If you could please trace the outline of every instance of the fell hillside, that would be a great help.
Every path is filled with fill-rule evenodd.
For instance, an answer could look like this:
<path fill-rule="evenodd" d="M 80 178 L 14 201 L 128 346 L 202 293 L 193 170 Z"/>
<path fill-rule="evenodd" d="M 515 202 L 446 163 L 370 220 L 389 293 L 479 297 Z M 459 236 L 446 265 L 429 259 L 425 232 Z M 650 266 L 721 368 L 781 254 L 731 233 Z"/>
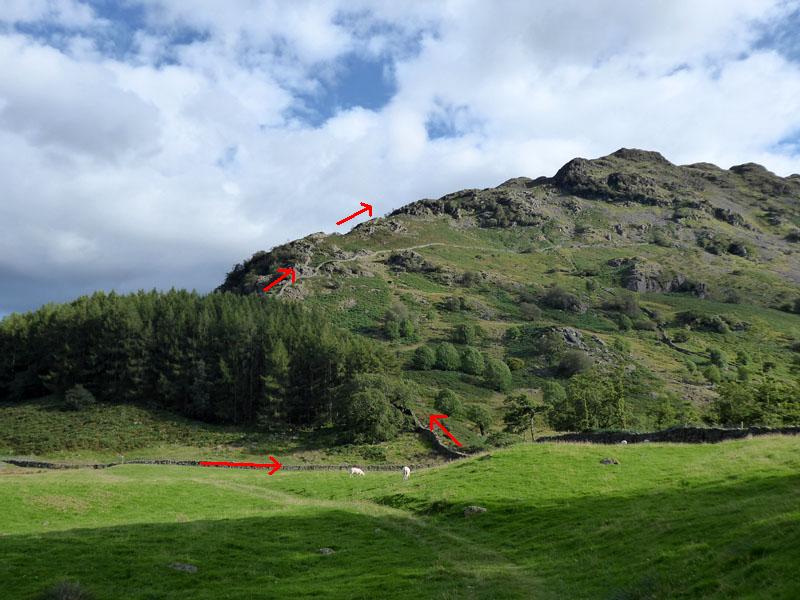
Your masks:
<path fill-rule="evenodd" d="M 454 390 L 467 406 L 488 407 L 497 426 L 507 393 L 523 393 L 537 403 L 550 381 L 565 387 L 587 368 L 606 373 L 622 370 L 627 378 L 621 424 L 632 427 L 666 426 L 680 422 L 744 421 L 740 412 L 711 408 L 727 383 L 738 383 L 757 392 L 765 384 L 785 390 L 797 384 L 800 344 L 800 174 L 782 178 L 751 162 L 725 169 L 706 163 L 677 166 L 656 152 L 622 149 L 604 158 L 571 160 L 552 177 L 514 178 L 494 188 L 462 190 L 439 198 L 415 201 L 383 217 L 361 223 L 345 234 L 316 234 L 258 253 L 234 267 L 218 290 L 257 295 L 279 267 L 294 266 L 298 281 L 271 291 L 272 296 L 320 308 L 334 323 L 387 344 L 401 359 L 405 376 L 421 384 L 421 403 L 431 406 L 441 389 Z M 448 370 L 414 363 L 428 345 L 436 358 L 439 345 L 451 341 L 462 357 L 468 346 L 480 351 L 485 366 L 493 358 L 513 369 L 509 385 L 487 385 L 484 374 L 453 365 Z M 778 423 L 796 418 L 784 415 L 755 418 Z M 469 437 L 477 428 L 465 423 L 461 431 Z M 582 364 L 563 365 L 565 355 Z M 596 419 L 588 425 L 609 425 Z"/>

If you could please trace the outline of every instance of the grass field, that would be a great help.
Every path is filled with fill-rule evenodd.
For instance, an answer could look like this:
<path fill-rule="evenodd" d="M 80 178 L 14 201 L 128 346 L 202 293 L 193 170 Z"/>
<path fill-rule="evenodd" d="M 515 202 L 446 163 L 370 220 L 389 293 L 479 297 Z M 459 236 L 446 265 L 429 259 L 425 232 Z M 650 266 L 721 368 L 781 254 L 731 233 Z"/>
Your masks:
<path fill-rule="evenodd" d="M 703 446 L 646 444 L 614 447 L 564 444 L 522 445 L 418 472 L 406 483 L 398 473 L 368 472 L 365 478 L 350 478 L 341 472 L 280 472 L 270 478 L 260 471 L 124 465 L 107 470 L 35 471 L 0 466 L 0 579 L 3 598 L 32 598 L 58 580 L 77 581 L 97 598 L 561 598 L 800 598 L 800 437 L 771 437 Z M 173 561 L 196 565 L 197 573 L 179 572 L 168 567 Z M 488 512 L 465 519 L 464 506 L 476 504 Z M 619 465 L 601 465 L 603 456 L 619 459 Z M 322 556 L 323 546 L 336 551 Z"/>

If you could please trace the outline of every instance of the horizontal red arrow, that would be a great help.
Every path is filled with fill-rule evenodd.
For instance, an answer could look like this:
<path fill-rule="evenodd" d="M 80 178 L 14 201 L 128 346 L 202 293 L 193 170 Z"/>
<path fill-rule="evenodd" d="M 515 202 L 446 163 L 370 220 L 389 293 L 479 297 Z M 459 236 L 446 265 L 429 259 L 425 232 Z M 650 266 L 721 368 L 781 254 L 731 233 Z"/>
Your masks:
<path fill-rule="evenodd" d="M 458 446 L 461 447 L 462 445 L 447 429 L 443 424 L 439 422 L 439 419 L 445 418 L 449 418 L 448 415 L 440 414 L 430 415 L 429 422 L 429 427 L 432 432 L 434 431 L 434 427 L 437 426 L 441 429 L 444 434 Z"/>
<path fill-rule="evenodd" d="M 270 468 L 268 475 L 271 475 L 278 471 L 283 466 L 274 456 L 268 456 L 272 462 L 264 464 L 262 463 L 238 462 L 216 461 L 202 461 L 198 464 L 202 466 L 227 467 L 261 468 Z"/>
<path fill-rule="evenodd" d="M 281 281 L 287 277 L 291 276 L 291 283 L 293 284 L 296 278 L 296 274 L 295 270 L 291 267 L 287 268 L 278 268 L 277 271 L 282 274 L 263 289 L 264 292 L 268 292 L 271 288 Z"/>
<path fill-rule="evenodd" d="M 348 221 L 365 212 L 368 212 L 369 216 L 372 217 L 372 212 L 373 208 L 371 205 L 360 201 L 360 205 L 364 208 L 336 222 L 336 225 L 340 225 Z"/>

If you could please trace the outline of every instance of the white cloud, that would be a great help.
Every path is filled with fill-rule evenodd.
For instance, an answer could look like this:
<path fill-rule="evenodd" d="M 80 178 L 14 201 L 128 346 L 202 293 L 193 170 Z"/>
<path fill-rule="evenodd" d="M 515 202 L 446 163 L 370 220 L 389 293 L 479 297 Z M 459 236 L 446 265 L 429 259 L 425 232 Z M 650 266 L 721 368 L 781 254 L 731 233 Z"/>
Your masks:
<path fill-rule="evenodd" d="M 797 6 L 778 0 L 677 0 L 669 2 L 551 0 L 537 3 L 465 1 L 374 3 L 365 0 L 313 2 L 283 1 L 145 0 L 147 28 L 131 33 L 131 46 L 104 56 L 113 17 L 76 0 L 5 2 L 0 13 L 0 125 L 0 175 L 4 182 L 0 209 L 0 311 L 25 307 L 97 288 L 183 285 L 207 290 L 218 284 L 231 264 L 256 251 L 317 230 L 336 230 L 334 222 L 368 199 L 381 214 L 422 196 L 432 197 L 461 188 L 494 185 L 512 176 L 551 174 L 571 157 L 603 155 L 625 145 L 656 149 L 675 162 L 712 161 L 726 167 L 753 159 L 782 174 L 800 171 L 800 158 L 776 143 L 800 130 L 800 67 L 769 48 L 754 48 L 763 22 L 774 22 Z M 374 111 L 358 107 L 342 110 L 317 127 L 291 116 L 313 91 L 341 75 L 341 58 L 354 54 L 383 63 L 396 77 L 397 92 L 386 106 Z M 53 40 L 14 30 L 14 23 L 58 26 L 72 31 Z M 425 123 L 436 118 L 447 122 L 458 136 L 429 140 Z"/>
<path fill-rule="evenodd" d="M 102 25 L 103 21 L 96 17 L 91 7 L 77 0 L 5 0 L 0 11 L 0 22 L 13 23 L 33 23 L 46 20 L 50 24 L 73 28 L 77 28 Z"/>

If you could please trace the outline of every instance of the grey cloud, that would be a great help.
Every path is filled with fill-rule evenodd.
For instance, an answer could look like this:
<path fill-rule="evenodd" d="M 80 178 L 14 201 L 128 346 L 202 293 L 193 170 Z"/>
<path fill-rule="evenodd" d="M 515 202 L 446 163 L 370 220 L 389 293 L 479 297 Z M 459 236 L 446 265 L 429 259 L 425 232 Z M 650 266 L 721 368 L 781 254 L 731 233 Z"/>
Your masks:
<path fill-rule="evenodd" d="M 113 160 L 129 154 L 142 154 L 155 151 L 159 142 L 160 116 L 158 109 L 132 93 L 121 88 L 111 72 L 98 65 L 89 69 L 53 49 L 24 43 L 19 37 L 0 39 L 0 128 L 21 135 L 32 145 L 52 147 L 63 151 L 84 153 L 103 160 Z"/>

